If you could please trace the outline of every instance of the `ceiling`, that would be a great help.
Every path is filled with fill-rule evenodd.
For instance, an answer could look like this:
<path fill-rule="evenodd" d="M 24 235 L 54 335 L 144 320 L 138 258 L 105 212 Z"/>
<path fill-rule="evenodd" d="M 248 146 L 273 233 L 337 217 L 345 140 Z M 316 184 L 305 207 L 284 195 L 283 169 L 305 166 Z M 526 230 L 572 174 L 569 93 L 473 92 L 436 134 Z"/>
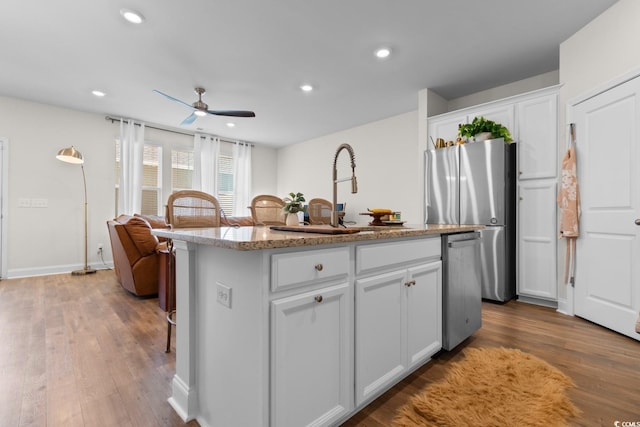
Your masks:
<path fill-rule="evenodd" d="M 158 90 L 191 104 L 198 98 L 192 89 L 200 85 L 208 90 L 203 99 L 211 109 L 254 110 L 256 118 L 233 118 L 236 126 L 229 129 L 226 117 L 208 115 L 183 128 L 279 147 L 418 109 L 418 91 L 428 87 L 447 100 L 558 69 L 559 44 L 613 4 L 616 0 L 398 0 L 190 0 L 186 1 L 102 0 L 1 0 L 0 7 L 0 95 L 101 114 L 125 117 L 176 128 L 192 111 L 153 92 Z M 135 9 L 146 17 L 142 25 L 135 25 L 121 19 L 121 8 Z M 389 46 L 393 52 L 387 60 L 377 60 L 372 53 L 381 45 Z M 298 87 L 303 83 L 311 83 L 316 90 L 306 94 Z M 90 93 L 96 89 L 107 93 L 100 99 Z"/>

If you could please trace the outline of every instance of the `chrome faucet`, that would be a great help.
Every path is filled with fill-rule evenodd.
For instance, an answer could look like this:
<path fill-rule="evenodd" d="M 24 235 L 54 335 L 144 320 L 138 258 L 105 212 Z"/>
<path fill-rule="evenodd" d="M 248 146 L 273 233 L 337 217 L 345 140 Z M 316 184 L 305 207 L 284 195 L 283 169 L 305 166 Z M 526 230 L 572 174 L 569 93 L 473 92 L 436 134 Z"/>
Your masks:
<path fill-rule="evenodd" d="M 333 207 L 331 218 L 331 226 L 337 227 L 339 223 L 339 215 L 337 209 L 337 183 L 350 180 L 352 188 L 351 193 L 353 194 L 357 193 L 357 180 L 355 174 L 355 155 L 353 149 L 350 145 L 345 143 L 340 145 L 336 151 L 333 164 L 333 195 L 332 199 Z M 352 175 L 350 178 L 337 179 L 337 160 L 340 153 L 345 148 L 349 153 L 351 161 Z"/>

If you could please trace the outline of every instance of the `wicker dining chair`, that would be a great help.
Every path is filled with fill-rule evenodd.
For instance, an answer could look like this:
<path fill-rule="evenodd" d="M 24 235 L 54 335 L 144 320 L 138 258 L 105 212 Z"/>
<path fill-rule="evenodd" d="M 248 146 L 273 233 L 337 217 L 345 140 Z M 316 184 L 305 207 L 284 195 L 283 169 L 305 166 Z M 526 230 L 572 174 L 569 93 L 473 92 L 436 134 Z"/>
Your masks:
<path fill-rule="evenodd" d="M 311 225 L 326 224 L 331 224 L 331 215 L 333 208 L 333 206 L 331 202 L 325 199 L 319 198 L 314 198 L 308 201 L 308 210 L 309 222 Z"/>
<path fill-rule="evenodd" d="M 218 200 L 213 196 L 207 193 L 195 190 L 181 190 L 173 193 L 169 196 L 166 208 L 166 214 L 168 223 L 174 228 L 193 228 L 220 227 L 221 217 L 221 211 Z M 175 295 L 175 257 L 171 243 L 169 241 L 169 248 L 171 255 L 169 258 L 169 275 L 170 279 L 168 301 L 174 301 Z M 175 317 L 176 309 L 169 304 L 167 311 L 167 323 L 168 327 L 167 334 L 166 352 L 170 352 L 172 326 L 176 325 Z"/>
<path fill-rule="evenodd" d="M 219 202 L 215 197 L 205 192 L 194 190 L 181 190 L 173 193 L 169 196 L 167 204 L 167 219 L 172 228 L 191 228 L 214 227 L 219 227 L 221 218 Z"/>
<path fill-rule="evenodd" d="M 283 209 L 285 202 L 279 197 L 271 195 L 258 195 L 253 198 L 250 207 L 251 213 L 253 220 L 256 225 L 286 225 L 286 215 Z"/>

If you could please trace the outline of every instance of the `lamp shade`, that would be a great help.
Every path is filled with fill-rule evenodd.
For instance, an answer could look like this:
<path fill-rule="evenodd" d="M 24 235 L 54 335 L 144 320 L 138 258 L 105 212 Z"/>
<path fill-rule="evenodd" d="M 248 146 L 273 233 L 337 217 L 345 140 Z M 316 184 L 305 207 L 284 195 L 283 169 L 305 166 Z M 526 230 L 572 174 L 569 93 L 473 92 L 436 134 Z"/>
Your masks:
<path fill-rule="evenodd" d="M 82 154 L 78 151 L 73 146 L 66 148 L 62 149 L 57 153 L 56 158 L 64 162 L 76 164 L 83 164 L 84 160 Z"/>

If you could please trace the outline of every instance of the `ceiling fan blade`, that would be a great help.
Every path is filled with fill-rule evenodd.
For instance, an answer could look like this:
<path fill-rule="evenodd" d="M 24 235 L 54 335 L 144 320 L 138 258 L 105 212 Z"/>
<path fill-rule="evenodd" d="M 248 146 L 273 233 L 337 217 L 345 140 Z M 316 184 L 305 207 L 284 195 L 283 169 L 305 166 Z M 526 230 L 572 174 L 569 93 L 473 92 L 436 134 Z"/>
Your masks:
<path fill-rule="evenodd" d="M 179 103 L 193 109 L 193 107 L 192 105 L 178 99 L 159 91 L 154 89 L 153 92 L 154 92 L 168 99 Z"/>
<path fill-rule="evenodd" d="M 241 117 L 255 117 L 255 113 L 253 111 L 233 110 L 207 110 L 207 113 L 214 115 L 224 116 Z"/>
<path fill-rule="evenodd" d="M 193 123 L 196 119 L 197 117 L 198 116 L 193 113 L 191 115 L 184 119 L 181 123 L 181 125 L 187 125 Z"/>

